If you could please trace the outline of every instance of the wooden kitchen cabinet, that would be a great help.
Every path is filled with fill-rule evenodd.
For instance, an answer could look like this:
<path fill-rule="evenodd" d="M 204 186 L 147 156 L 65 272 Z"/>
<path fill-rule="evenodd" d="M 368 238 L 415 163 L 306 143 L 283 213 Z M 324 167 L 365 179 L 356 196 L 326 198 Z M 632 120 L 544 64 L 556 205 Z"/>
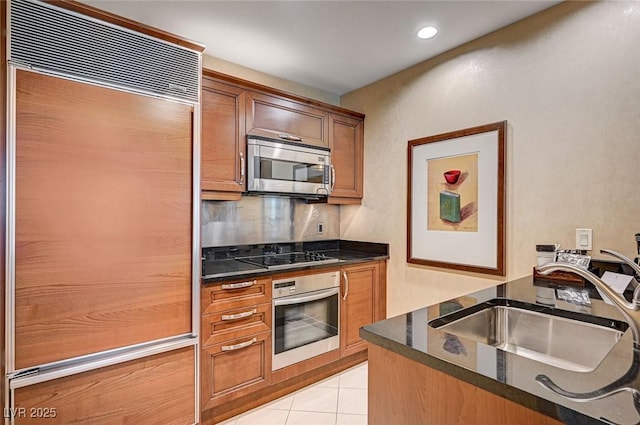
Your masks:
<path fill-rule="evenodd" d="M 300 138 L 299 143 L 323 147 L 329 147 L 329 115 L 327 111 L 290 100 L 282 97 L 253 92 L 247 92 L 246 117 L 246 126 L 247 132 L 259 133 L 267 135 L 276 139 L 291 136 Z"/>
<path fill-rule="evenodd" d="M 329 142 L 335 174 L 335 182 L 334 189 L 328 200 L 329 203 L 340 204 L 360 204 L 363 196 L 364 129 L 364 120 L 331 113 L 329 119 Z"/>
<path fill-rule="evenodd" d="M 334 190 L 326 202 L 334 204 L 360 204 L 363 197 L 364 147 L 364 115 L 335 106 L 304 98 L 272 88 L 213 71 L 204 69 L 202 84 L 202 139 L 201 170 L 202 200 L 239 200 L 246 189 L 246 135 L 250 134 L 331 149 L 336 179 Z"/>
<path fill-rule="evenodd" d="M 206 410 L 244 396 L 258 390 L 266 387 L 270 384 L 271 364 L 271 331 L 249 335 L 202 348 L 201 353 L 201 368 L 202 410 Z"/>
<path fill-rule="evenodd" d="M 359 327 L 372 323 L 380 318 L 380 312 L 382 308 L 379 304 L 384 301 L 380 299 L 380 265 L 378 261 L 367 263 L 342 267 L 341 274 L 342 303 L 341 308 L 341 355 L 344 357 L 366 349 L 368 343 L 359 337 Z"/>
<path fill-rule="evenodd" d="M 285 271 L 255 280 L 233 280 L 203 286 L 201 292 L 202 305 L 201 350 L 201 413 L 202 423 L 208 425 L 217 423 L 280 397 L 367 360 L 368 344 L 358 336 L 360 327 L 386 317 L 386 260 L 362 262 L 341 268 L 327 267 L 311 270 Z M 340 348 L 273 371 L 271 362 L 273 338 L 272 284 L 274 280 L 325 272 L 339 272 L 341 276 L 340 298 L 344 297 L 340 305 Z M 230 321 L 222 321 L 222 315 L 247 315 Z M 222 289 L 222 285 L 237 285 L 237 288 Z"/>
<path fill-rule="evenodd" d="M 226 311 L 234 308 L 252 307 L 264 303 L 270 303 L 272 290 L 271 283 L 271 277 L 264 278 L 226 281 L 211 285 L 204 286 L 201 291 L 201 314 L 207 314 Z"/>
<path fill-rule="evenodd" d="M 202 345 L 206 346 L 237 338 L 243 335 L 263 332 L 271 330 L 271 303 L 266 303 L 247 307 L 233 308 L 227 311 L 202 315 L 201 331 L 202 337 Z"/>
<path fill-rule="evenodd" d="M 271 277 L 251 280 L 231 280 L 201 287 L 201 310 L 202 314 L 201 327 L 201 409 L 204 411 L 244 396 L 269 385 L 271 381 L 271 328 L 272 318 L 271 295 L 272 290 Z"/>
<path fill-rule="evenodd" d="M 186 425 L 197 422 L 195 415 L 195 376 L 196 372 L 194 346 L 180 349 L 72 375 L 15 389 L 14 400 L 14 425 L 59 424 L 82 424 L 107 425 L 128 423 L 145 425 L 162 424 Z"/>
<path fill-rule="evenodd" d="M 407 424 L 465 425 L 470 424 L 499 424 L 562 425 L 563 423 L 546 415 L 437 370 L 371 343 L 368 360 L 368 423 L 372 425 Z"/>
<path fill-rule="evenodd" d="M 236 86 L 222 83 L 209 78 L 205 72 L 202 79 L 201 120 L 201 187 L 203 199 L 218 200 L 238 200 L 246 187 L 246 168 L 245 161 L 246 149 L 245 116 L 245 89 Z"/>

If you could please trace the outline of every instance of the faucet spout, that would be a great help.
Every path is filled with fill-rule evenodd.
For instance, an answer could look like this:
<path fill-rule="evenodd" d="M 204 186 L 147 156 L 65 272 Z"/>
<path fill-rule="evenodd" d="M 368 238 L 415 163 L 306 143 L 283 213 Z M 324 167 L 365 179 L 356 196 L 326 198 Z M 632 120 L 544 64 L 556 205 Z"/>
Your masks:
<path fill-rule="evenodd" d="M 615 257 L 621 260 L 633 269 L 636 274 L 640 276 L 640 266 L 634 262 L 634 261 L 620 253 L 612 250 L 606 249 L 602 249 L 601 248 L 600 253 L 605 254 L 607 254 Z"/>
<path fill-rule="evenodd" d="M 634 296 L 633 302 L 628 302 L 622 295 L 617 293 L 608 285 L 593 273 L 572 264 L 556 262 L 552 262 L 537 267 L 536 269 L 540 274 L 545 275 L 557 271 L 562 271 L 571 272 L 578 275 L 591 283 L 595 286 L 610 299 L 622 314 L 632 330 L 634 346 L 635 349 L 640 349 L 640 304 Z"/>
<path fill-rule="evenodd" d="M 620 253 L 612 250 L 606 249 L 602 249 L 599 253 L 611 255 L 621 260 L 629 266 L 635 272 L 636 279 L 640 279 L 640 266 L 634 262 L 634 261 Z M 634 279 L 635 288 L 633 296 L 633 302 L 640 305 L 640 284 Z"/>

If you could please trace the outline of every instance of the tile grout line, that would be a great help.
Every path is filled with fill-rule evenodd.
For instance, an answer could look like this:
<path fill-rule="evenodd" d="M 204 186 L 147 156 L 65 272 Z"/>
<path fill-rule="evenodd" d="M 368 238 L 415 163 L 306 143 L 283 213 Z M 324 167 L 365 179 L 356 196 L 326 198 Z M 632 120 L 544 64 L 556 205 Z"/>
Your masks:
<path fill-rule="evenodd" d="M 293 401 L 295 400 L 292 400 L 291 403 L 291 405 L 287 413 L 287 416 L 285 420 L 284 425 L 287 425 L 287 423 L 289 420 L 290 414 L 291 416 L 291 409 L 293 405 Z"/>

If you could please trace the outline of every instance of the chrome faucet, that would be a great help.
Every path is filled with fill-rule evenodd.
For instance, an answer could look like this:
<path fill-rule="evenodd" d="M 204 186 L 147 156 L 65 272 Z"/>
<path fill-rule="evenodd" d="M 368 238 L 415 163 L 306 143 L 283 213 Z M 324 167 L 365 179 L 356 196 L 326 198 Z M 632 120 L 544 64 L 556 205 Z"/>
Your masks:
<path fill-rule="evenodd" d="M 633 341 L 634 349 L 640 349 L 640 285 L 636 285 L 631 302 L 627 301 L 622 295 L 617 293 L 608 285 L 597 276 L 587 270 L 569 263 L 553 262 L 536 267 L 536 269 L 541 275 L 546 275 L 555 271 L 565 271 L 574 273 L 578 275 L 591 283 L 609 298 L 620 311 L 630 326 L 633 336 Z M 640 267 L 631 260 L 620 253 L 610 250 L 600 250 L 601 253 L 611 255 L 618 258 L 627 264 L 640 276 Z"/>
<path fill-rule="evenodd" d="M 615 251 L 607 249 L 602 249 L 599 253 L 607 254 L 615 257 L 621 260 L 625 263 L 632 268 L 637 277 L 640 278 L 640 266 L 636 262 L 625 256 Z M 637 297 L 634 291 L 634 299 Z M 636 287 L 636 291 L 638 290 Z"/>
<path fill-rule="evenodd" d="M 640 413 L 640 391 L 632 386 L 640 373 L 640 285 L 637 284 L 631 302 L 627 301 L 622 295 L 615 292 L 607 284 L 594 274 L 580 267 L 568 263 L 552 262 L 535 268 L 541 275 L 546 275 L 555 271 L 565 271 L 572 272 L 587 280 L 603 292 L 615 305 L 620 311 L 631 328 L 633 337 L 633 360 L 628 371 L 622 376 L 611 383 L 593 391 L 579 393 L 566 390 L 557 385 L 551 378 L 543 374 L 536 376 L 535 380 L 543 386 L 561 397 L 577 402 L 586 402 L 606 398 L 622 392 L 631 392 L 636 410 Z M 639 277 L 640 275 L 640 267 L 630 259 L 619 253 L 611 250 L 600 250 L 601 253 L 611 255 L 621 260 L 630 266 Z"/>

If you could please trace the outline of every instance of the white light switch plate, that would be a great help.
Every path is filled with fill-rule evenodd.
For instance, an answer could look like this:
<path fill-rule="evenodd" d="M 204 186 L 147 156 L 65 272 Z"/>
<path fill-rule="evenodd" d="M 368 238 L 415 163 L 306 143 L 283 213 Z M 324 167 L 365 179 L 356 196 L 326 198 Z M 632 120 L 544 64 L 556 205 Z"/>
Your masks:
<path fill-rule="evenodd" d="M 587 250 L 592 250 L 592 237 L 593 239 L 592 229 L 576 229 L 576 249 Z"/>

